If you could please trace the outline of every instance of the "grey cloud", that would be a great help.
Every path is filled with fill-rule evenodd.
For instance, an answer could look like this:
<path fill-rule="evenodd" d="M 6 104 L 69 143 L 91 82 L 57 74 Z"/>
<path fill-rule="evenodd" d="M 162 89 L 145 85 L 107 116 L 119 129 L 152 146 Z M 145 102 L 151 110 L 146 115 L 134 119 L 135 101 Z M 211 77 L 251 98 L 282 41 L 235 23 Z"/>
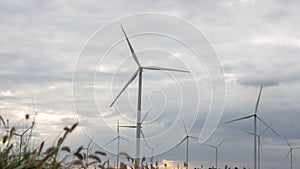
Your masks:
<path fill-rule="evenodd" d="M 33 95 L 38 111 L 56 114 L 73 114 L 72 91 L 71 81 L 76 59 L 86 40 L 99 28 L 117 17 L 138 12 L 153 11 L 164 12 L 180 16 L 192 23 L 207 35 L 216 48 L 224 65 L 225 73 L 234 75 L 236 80 L 227 84 L 228 90 L 227 103 L 222 123 L 226 120 L 245 114 L 253 112 L 255 102 L 257 97 L 258 88 L 251 87 L 262 83 L 266 86 L 273 86 L 264 89 L 260 109 L 260 115 L 274 126 L 283 136 L 292 139 L 299 139 L 297 128 L 298 124 L 299 114 L 299 73 L 299 18 L 298 1 L 252 1 L 233 1 L 199 1 L 181 2 L 177 1 L 149 2 L 144 1 L 134 2 L 125 1 L 115 2 L 105 2 L 95 1 L 87 3 L 80 1 L 55 1 L 47 2 L 29 1 L 17 3 L 13 1 L 1 2 L 0 9 L 1 24 L 0 29 L 2 33 L 0 41 L 1 47 L 1 67 L 0 72 L 1 92 L 11 90 L 13 95 L 1 101 L 1 108 L 9 107 L 8 111 L 12 116 L 19 116 L 18 111 L 26 107 L 31 107 L 31 100 Z M 245 135 L 221 123 L 211 142 L 227 136 L 228 142 L 222 148 L 220 152 L 222 163 L 237 161 L 251 167 L 252 148 L 247 146 L 252 144 L 252 137 Z M 282 153 L 276 147 L 268 148 L 274 144 L 267 139 L 277 139 L 271 135 L 267 135 L 265 140 L 267 145 L 264 157 L 264 162 L 274 166 L 284 168 L 286 162 L 282 158 L 287 152 Z M 213 154 L 209 154 L 211 150 L 198 145 L 196 141 L 191 143 L 191 161 L 197 161 L 201 158 L 211 162 Z M 57 131 L 73 119 L 64 118 L 58 122 L 40 126 L 40 135 Z M 168 158 L 175 158 L 182 161 L 184 157 L 185 146 L 181 145 L 178 149 L 173 149 L 157 159 Z M 90 109 L 89 100 L 81 100 L 83 115 L 95 117 Z M 78 132 L 70 142 L 75 145 L 88 143 L 88 138 L 81 140 L 83 132 Z M 198 135 L 206 114 L 202 114 L 198 119 L 192 134 Z M 122 86 L 132 73 L 121 72 L 116 84 Z M 163 77 L 150 74 L 147 76 L 149 88 Z M 106 81 L 113 75 L 109 72 L 100 72 L 99 77 L 99 82 Z M 89 119 L 84 119 L 84 123 L 94 127 L 97 134 L 102 132 L 98 124 L 91 123 Z M 252 130 L 251 121 L 237 125 L 239 128 Z M 139 49 L 149 45 L 136 40 L 135 48 Z M 117 57 L 125 52 L 124 57 L 130 55 L 126 45 L 124 51 L 116 52 Z M 134 33 L 136 25 L 126 27 L 129 33 Z M 166 120 L 159 125 L 166 127 L 173 123 Z M 98 84 L 102 92 L 106 91 L 101 85 L 106 86 L 108 82 Z M 86 65 L 84 74 L 90 74 L 89 65 Z M 171 113 L 175 111 L 177 107 L 173 106 L 167 112 Z M 155 42 L 160 47 L 164 42 L 152 41 L 148 44 Z M 173 134 L 179 137 L 184 132 L 178 129 L 180 132 Z M 101 97 L 104 105 L 109 99 Z M 139 25 L 140 29 L 147 29 L 146 25 Z M 151 127 L 145 126 L 151 136 Z M 200 94 L 205 96 L 209 93 L 206 91 Z M 187 92 L 193 95 L 193 90 Z M 102 47 L 99 40 L 99 49 Z M 120 31 L 115 36 L 121 35 Z M 12 109 L 17 109 L 13 114 Z M 49 125 L 54 125 L 50 130 Z M 156 60 L 162 63 L 161 59 Z M 281 147 L 285 146 L 280 142 Z M 191 40 L 194 35 L 190 35 Z"/>
<path fill-rule="evenodd" d="M 237 82 L 242 85 L 257 86 L 264 85 L 265 87 L 270 86 L 275 86 L 279 85 L 279 82 L 271 80 L 261 79 L 238 79 Z"/>

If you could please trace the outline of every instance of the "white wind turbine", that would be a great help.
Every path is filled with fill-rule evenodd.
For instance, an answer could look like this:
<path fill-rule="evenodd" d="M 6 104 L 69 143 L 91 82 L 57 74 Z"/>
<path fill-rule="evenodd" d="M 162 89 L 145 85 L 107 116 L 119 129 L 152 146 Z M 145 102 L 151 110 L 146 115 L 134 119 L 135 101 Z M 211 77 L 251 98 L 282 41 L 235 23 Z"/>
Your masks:
<path fill-rule="evenodd" d="M 31 129 L 32 130 L 34 126 L 35 122 L 33 121 L 31 126 L 24 130 L 21 134 L 14 132 L 13 135 L 15 135 L 19 137 L 20 138 L 19 145 L 19 163 L 21 159 L 22 146 L 23 144 L 23 136 Z"/>
<path fill-rule="evenodd" d="M 88 147 L 86 147 L 82 149 L 86 151 L 86 159 L 85 157 L 86 164 L 85 164 L 87 168 L 89 164 L 89 157 L 88 159 L 91 150 L 90 145 L 91 147 L 92 140 L 91 138 L 87 146 Z"/>
<path fill-rule="evenodd" d="M 215 146 L 214 145 L 206 144 L 206 143 L 204 144 L 215 149 L 215 163 L 216 169 L 218 169 L 218 149 L 225 140 L 222 140 L 220 143 Z"/>
<path fill-rule="evenodd" d="M 184 165 L 186 168 L 187 169 L 188 169 L 188 165 L 189 157 L 188 159 L 189 155 L 188 157 L 189 153 L 189 138 L 192 138 L 197 140 L 199 138 L 193 137 L 195 136 L 190 136 L 189 133 L 188 134 L 184 121 L 183 124 L 186 136 L 182 139 L 183 140 L 179 142 L 176 146 L 177 147 L 185 141 L 186 141 L 186 163 L 185 161 Z"/>
<path fill-rule="evenodd" d="M 287 157 L 290 153 L 290 165 L 291 169 L 293 169 L 293 163 L 292 165 L 293 161 L 293 150 L 298 149 L 300 149 L 300 147 L 292 147 L 290 143 L 289 143 L 287 139 L 285 139 L 289 147 L 289 150 L 285 158 L 287 158 Z"/>
<path fill-rule="evenodd" d="M 152 108 L 151 106 L 150 108 L 145 115 L 143 119 L 142 118 L 140 125 L 141 123 L 141 127 L 140 132 L 144 140 L 144 142 L 146 146 L 146 147 L 150 147 L 149 146 L 146 140 L 144 133 L 142 129 L 142 125 L 144 121 L 150 112 Z M 137 128 L 137 126 L 127 125 L 123 125 L 118 127 L 129 128 Z"/>
<path fill-rule="evenodd" d="M 151 157 L 150 161 L 152 165 L 153 163 L 153 157 L 154 151 L 157 147 L 161 145 L 163 143 L 160 143 L 152 147 L 148 144 L 147 143 L 146 141 L 146 145 L 151 151 Z"/>
<path fill-rule="evenodd" d="M 117 136 L 110 141 L 106 144 L 104 145 L 107 145 L 111 143 L 116 140 L 117 140 L 117 169 L 119 168 L 119 155 L 120 149 L 119 151 L 120 147 L 120 139 L 122 139 L 130 143 L 132 142 L 120 136 L 119 128 L 122 127 L 130 127 L 128 126 L 120 126 L 119 123 L 119 119 L 117 122 Z"/>
<path fill-rule="evenodd" d="M 253 124 L 254 130 L 253 128 L 254 132 L 253 134 L 254 140 L 254 148 L 253 146 L 254 152 L 254 169 L 257 169 L 257 136 L 256 138 L 257 132 L 257 118 L 260 121 L 276 134 L 278 136 L 280 135 L 269 126 L 271 125 L 269 125 L 264 121 L 257 115 L 258 107 L 260 99 L 263 86 L 264 85 L 261 85 L 257 101 L 256 103 L 255 110 L 254 114 L 247 116 L 232 120 L 225 123 L 226 124 L 233 122 L 242 120 L 247 119 L 253 117 L 254 117 L 254 126 Z"/>
<path fill-rule="evenodd" d="M 138 67 L 137 69 L 126 84 L 125 85 L 113 101 L 110 106 L 111 108 L 120 96 L 126 89 L 135 79 L 137 76 L 138 74 L 138 97 L 137 112 L 136 131 L 136 163 L 137 167 L 139 165 L 140 151 L 140 146 L 141 126 L 141 115 L 142 95 L 142 76 L 143 70 L 156 70 L 169 71 L 182 72 L 189 73 L 189 71 L 173 69 L 166 68 L 153 66 L 141 66 L 141 65 L 131 44 L 128 38 L 122 25 L 121 24 L 121 28 L 123 32 L 134 60 L 136 63 Z"/>
<path fill-rule="evenodd" d="M 262 150 L 261 137 L 269 128 L 268 126 L 267 128 L 263 130 L 260 134 L 257 135 L 258 143 L 258 154 L 257 152 L 258 160 L 258 169 L 260 169 L 261 163 L 261 156 Z M 242 130 L 244 132 L 254 136 L 254 133 L 248 131 Z M 271 128 L 271 125 L 270 126 Z"/>

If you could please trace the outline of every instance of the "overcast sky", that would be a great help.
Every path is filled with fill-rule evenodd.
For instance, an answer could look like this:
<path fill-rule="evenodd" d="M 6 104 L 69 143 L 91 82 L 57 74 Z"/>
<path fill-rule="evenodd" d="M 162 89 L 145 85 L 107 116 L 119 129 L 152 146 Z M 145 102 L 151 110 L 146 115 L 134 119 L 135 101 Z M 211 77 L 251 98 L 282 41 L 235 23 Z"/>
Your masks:
<path fill-rule="evenodd" d="M 153 34 L 137 35 L 141 32 L 170 32 L 181 40 L 187 41 L 203 50 L 202 57 L 219 54 L 219 64 L 224 71 L 224 77 L 226 92 L 226 100 L 223 115 L 217 129 L 207 142 L 214 145 L 226 138 L 219 150 L 219 167 L 226 165 L 253 168 L 253 137 L 240 131 L 245 130 L 252 131 L 254 121 L 249 119 L 242 122 L 223 124 L 228 120 L 253 114 L 260 84 L 264 83 L 258 115 L 270 124 L 282 137 L 278 137 L 269 131 L 262 137 L 263 149 L 262 168 L 288 168 L 289 159 L 284 159 L 289 149 L 283 138 L 287 138 L 293 146 L 300 147 L 299 119 L 300 97 L 300 64 L 299 2 L 295 0 L 267 0 L 263 1 L 251 0 L 199 1 L 81 1 L 0 1 L 0 57 L 1 61 L 0 76 L 0 97 L 5 97 L 0 101 L 1 115 L 10 119 L 12 125 L 25 126 L 26 122 L 22 120 L 26 113 L 32 114 L 39 113 L 35 117 L 37 122 L 35 135 L 37 140 L 43 140 L 47 137 L 50 144 L 65 125 L 71 125 L 79 119 L 82 126 L 70 137 L 69 142 L 74 147 L 88 144 L 90 138 L 95 140 L 93 147 L 115 151 L 116 141 L 103 148 L 103 145 L 116 136 L 116 124 L 118 119 L 122 125 L 133 125 L 136 118 L 136 96 L 137 84 L 135 80 L 118 102 L 115 107 L 109 108 L 110 103 L 137 68 L 126 44 L 117 19 L 126 16 L 146 12 L 158 12 L 181 18 L 180 27 L 172 28 L 173 21 L 166 22 L 163 18 L 139 18 L 140 23 L 134 25 L 132 20 L 121 19 L 136 51 L 142 64 L 190 70 L 191 74 L 144 71 L 143 106 L 143 114 L 152 107 L 143 127 L 144 133 L 152 146 L 160 144 L 155 153 L 162 153 L 155 158 L 182 167 L 185 156 L 185 142 L 174 148 L 185 136 L 182 120 L 184 120 L 191 135 L 198 137 L 208 114 L 210 104 L 212 100 L 209 77 L 204 66 L 207 62 L 195 62 L 191 51 L 174 39 Z M 214 150 L 204 145 L 198 144 L 198 140 L 190 140 L 190 163 L 191 167 L 203 165 L 207 167 L 214 165 Z M 121 128 L 121 135 L 134 142 L 135 131 Z M 121 149 L 134 156 L 134 145 L 121 141 Z M 73 95 L 73 74 L 74 70 L 79 70 L 80 81 L 75 85 L 75 99 Z M 300 151 L 294 150 L 294 168 L 300 167 Z M 148 156 L 152 153 L 141 141 L 142 154 Z M 93 76 L 94 84 L 85 83 L 88 76 Z M 113 45 L 112 49 L 101 62 L 101 56 Z M 199 32 L 194 35 L 190 28 L 191 23 Z M 257 130 L 262 131 L 265 127 L 259 122 Z M 100 34 L 105 28 L 109 28 L 107 34 Z M 82 87 L 80 92 L 76 92 L 76 85 Z M 86 61 L 89 56 L 96 60 Z M 159 25 L 150 24 L 161 21 Z M 91 102 L 90 96 L 96 97 Z"/>

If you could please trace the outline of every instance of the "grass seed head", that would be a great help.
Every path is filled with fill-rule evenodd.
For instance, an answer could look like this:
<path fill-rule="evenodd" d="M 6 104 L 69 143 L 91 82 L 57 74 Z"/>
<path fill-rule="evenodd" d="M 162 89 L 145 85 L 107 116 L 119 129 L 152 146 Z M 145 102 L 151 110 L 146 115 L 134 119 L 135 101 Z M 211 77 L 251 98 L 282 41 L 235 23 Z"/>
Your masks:
<path fill-rule="evenodd" d="M 6 134 L 3 138 L 3 144 L 5 144 L 8 139 L 8 136 Z"/>
<path fill-rule="evenodd" d="M 40 145 L 39 149 L 38 154 L 40 154 L 42 150 L 44 145 L 44 140 Z"/>
<path fill-rule="evenodd" d="M 28 120 L 30 116 L 29 114 L 26 114 L 25 117 L 26 120 Z"/>
<path fill-rule="evenodd" d="M 78 124 L 79 123 L 74 123 L 76 124 L 73 124 L 70 130 L 71 133 L 74 129 L 75 129 Z"/>
<path fill-rule="evenodd" d="M 99 154 L 105 156 L 106 156 L 106 153 L 101 151 L 95 151 L 95 154 Z"/>
<path fill-rule="evenodd" d="M 88 158 L 98 161 L 100 163 L 101 163 L 101 159 L 97 156 L 92 154 L 93 155 L 89 155 Z"/>
<path fill-rule="evenodd" d="M 64 148 L 63 146 L 61 150 L 63 151 L 67 151 L 69 154 L 71 152 L 70 148 L 68 146 L 64 146 Z"/>

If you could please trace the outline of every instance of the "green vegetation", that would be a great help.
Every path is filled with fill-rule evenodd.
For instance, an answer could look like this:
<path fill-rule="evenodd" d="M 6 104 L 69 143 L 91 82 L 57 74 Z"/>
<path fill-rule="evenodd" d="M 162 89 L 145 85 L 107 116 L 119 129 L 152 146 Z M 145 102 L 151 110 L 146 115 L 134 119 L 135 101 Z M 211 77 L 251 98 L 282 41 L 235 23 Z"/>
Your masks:
<path fill-rule="evenodd" d="M 42 169 L 64 169 L 75 168 L 86 169 L 90 168 L 97 169 L 97 168 L 104 169 L 115 169 L 109 165 L 109 160 L 101 160 L 101 158 L 105 157 L 106 153 L 102 151 L 95 151 L 91 153 L 88 151 L 85 152 L 82 146 L 74 150 L 64 144 L 65 141 L 70 133 L 72 133 L 78 125 L 78 122 L 69 127 L 64 127 L 63 131 L 56 141 L 53 146 L 45 148 L 45 142 L 43 141 L 35 147 L 30 145 L 32 137 L 32 133 L 34 129 L 35 121 L 33 119 L 31 126 L 18 132 L 16 127 L 9 127 L 7 119 L 6 123 L 4 119 L 0 114 L 0 127 L 3 128 L 2 133 L 2 137 L 0 141 L 0 169 L 36 169 L 34 168 Z M 127 158 L 127 163 L 123 162 L 120 163 L 120 169 L 134 168 L 149 169 L 159 169 L 157 161 L 154 166 L 152 163 L 148 166 L 144 157 L 140 167 L 134 166 L 135 162 L 133 158 L 123 151 L 118 154 Z M 29 120 L 29 116 L 30 115 L 26 114 L 24 119 Z M 27 133 L 27 137 L 23 138 Z M 87 148 L 89 151 L 89 144 Z"/>
<path fill-rule="evenodd" d="M 106 157 L 106 153 L 102 151 L 95 151 L 90 153 L 84 149 L 87 149 L 82 146 L 74 150 L 64 144 L 64 143 L 70 133 L 71 134 L 78 125 L 78 122 L 69 127 L 64 127 L 62 132 L 54 143 L 54 145 L 46 148 L 44 140 L 35 147 L 31 145 L 32 133 L 34 129 L 35 121 L 33 120 L 30 127 L 26 128 L 19 132 L 16 127 L 9 127 L 7 122 L 4 119 L 0 114 L 0 127 L 5 129 L 2 132 L 2 137 L 0 141 L 0 169 L 73 169 L 116 169 L 109 165 L 109 160 L 101 160 Z M 119 155 L 127 158 L 127 162 L 121 162 L 119 166 L 120 169 L 159 169 L 158 161 L 156 161 L 154 165 L 151 160 L 149 166 L 144 156 L 141 160 L 141 166 L 137 167 L 135 164 L 135 160 L 131 156 L 124 152 L 120 152 Z M 25 119 L 29 121 L 29 115 L 25 115 Z M 226 164 L 225 169 L 231 169 Z M 89 144 L 86 148 L 89 150 Z M 26 133 L 27 137 L 23 138 Z"/>
<path fill-rule="evenodd" d="M 46 148 L 44 147 L 45 143 L 44 141 L 40 143 L 37 147 L 32 147 L 30 143 L 31 142 L 32 134 L 33 128 L 34 130 L 35 121 L 32 121 L 32 125 L 28 128 L 23 131 L 20 135 L 15 127 L 9 128 L 8 124 L 4 120 L 2 116 L 0 116 L 0 127 L 3 127 L 5 129 L 2 133 L 2 138 L 0 144 L 0 169 L 26 169 L 39 168 L 43 169 L 76 168 L 110 168 L 108 161 L 102 161 L 100 157 L 106 156 L 106 153 L 101 151 L 96 151 L 90 154 L 83 153 L 83 146 L 73 150 L 68 146 L 64 145 L 64 143 L 69 134 L 72 133 L 78 124 L 77 122 L 70 127 L 64 127 L 63 132 L 58 138 L 54 145 L 50 147 Z M 29 137 L 23 138 L 24 134 L 29 132 Z M 29 120 L 29 115 L 26 115 L 24 119 Z M 21 140 L 18 142 L 17 140 Z"/>

